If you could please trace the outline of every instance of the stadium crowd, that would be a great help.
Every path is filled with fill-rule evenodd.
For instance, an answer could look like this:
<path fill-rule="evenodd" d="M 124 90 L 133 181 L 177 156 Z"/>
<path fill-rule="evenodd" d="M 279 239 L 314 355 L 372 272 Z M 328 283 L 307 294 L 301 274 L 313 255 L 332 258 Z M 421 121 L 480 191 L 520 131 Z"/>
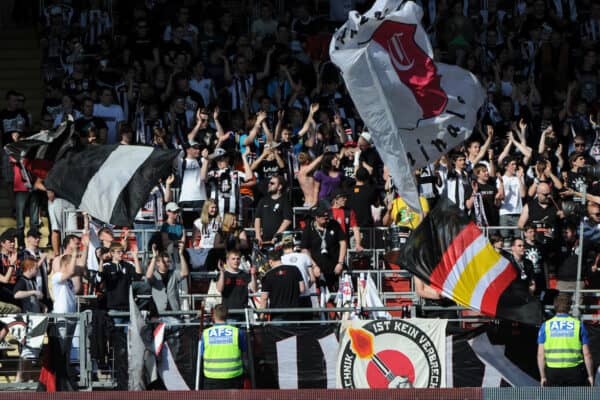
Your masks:
<path fill-rule="evenodd" d="M 81 149 L 104 144 L 143 145 L 182 151 L 170 176 L 163 177 L 135 218 L 134 234 L 115 239 L 112 226 L 99 226 L 96 269 L 88 261 L 88 215 L 78 216 L 73 205 L 44 188 L 43 177 L 24 173 L 16 161 L 3 153 L 3 183 L 10 189 L 17 226 L 0 236 L 0 312 L 75 312 L 77 294 L 98 295 L 101 309 L 127 311 L 129 286 L 151 295 L 157 312 L 181 310 L 180 294 L 195 287 L 186 283 L 194 271 L 218 271 L 210 289 L 231 309 L 248 307 L 249 293 L 261 293 L 256 305 L 284 308 L 311 305 L 311 285 L 336 292 L 340 275 L 351 266 L 347 261 L 348 250 L 358 253 L 377 247 L 391 247 L 422 220 L 397 193 L 328 53 L 331 36 L 352 9 L 367 10 L 370 1 L 118 1 L 46 1 L 39 22 L 46 92 L 42 110 L 30 110 L 19 89 L 6 93 L 6 106 L 0 113 L 3 146 L 37 132 L 31 115 L 39 113 L 40 129 L 52 129 L 72 117 Z M 418 1 L 426 12 L 423 21 L 439 61 L 460 65 L 476 74 L 488 95 L 470 139 L 435 162 L 414 172 L 425 214 L 441 196 L 447 196 L 484 228 L 499 251 L 506 251 L 533 293 L 540 294 L 555 280 L 558 290 L 575 290 L 578 244 L 583 241 L 583 286 L 600 290 L 600 72 L 598 56 L 600 33 L 600 3 L 590 0 L 452 0 Z M 49 252 L 40 249 L 40 215 L 47 215 L 50 225 Z M 384 226 L 388 243 L 381 246 L 369 229 Z M 417 294 L 435 300 L 438 295 L 417 282 Z M 275 313 L 273 319 L 298 317 Z M 27 214 L 30 228 L 24 231 Z"/>

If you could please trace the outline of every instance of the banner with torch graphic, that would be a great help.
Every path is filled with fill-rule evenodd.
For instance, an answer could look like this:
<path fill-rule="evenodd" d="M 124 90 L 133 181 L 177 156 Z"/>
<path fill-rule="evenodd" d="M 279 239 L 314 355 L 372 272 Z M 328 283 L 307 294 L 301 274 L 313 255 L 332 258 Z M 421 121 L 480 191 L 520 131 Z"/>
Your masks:
<path fill-rule="evenodd" d="M 426 388 L 445 387 L 445 332 L 447 320 L 411 319 L 410 320 L 376 321 L 353 320 L 348 322 L 341 341 L 341 350 L 338 356 L 337 381 L 337 388 Z"/>

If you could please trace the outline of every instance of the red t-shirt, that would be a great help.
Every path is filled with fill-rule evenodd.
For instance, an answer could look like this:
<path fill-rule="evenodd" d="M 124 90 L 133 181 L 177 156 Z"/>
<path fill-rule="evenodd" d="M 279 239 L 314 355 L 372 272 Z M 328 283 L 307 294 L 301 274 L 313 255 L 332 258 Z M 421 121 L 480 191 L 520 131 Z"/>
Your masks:
<path fill-rule="evenodd" d="M 356 216 L 354 210 L 348 210 L 346 211 L 342 208 L 331 208 L 332 213 L 332 217 L 338 222 L 341 227 L 342 231 L 347 234 L 348 232 L 348 227 L 353 228 L 358 226 L 356 219 Z"/>

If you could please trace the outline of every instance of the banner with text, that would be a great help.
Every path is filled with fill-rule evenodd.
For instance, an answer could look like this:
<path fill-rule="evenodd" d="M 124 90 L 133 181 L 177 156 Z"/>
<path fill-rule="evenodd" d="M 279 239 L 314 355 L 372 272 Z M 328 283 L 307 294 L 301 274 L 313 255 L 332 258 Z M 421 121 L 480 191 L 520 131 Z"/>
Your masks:
<path fill-rule="evenodd" d="M 447 321 L 436 319 L 412 319 L 408 320 L 378 321 L 349 320 L 343 332 L 337 366 L 337 388 L 430 388 L 445 387 L 445 333 Z"/>

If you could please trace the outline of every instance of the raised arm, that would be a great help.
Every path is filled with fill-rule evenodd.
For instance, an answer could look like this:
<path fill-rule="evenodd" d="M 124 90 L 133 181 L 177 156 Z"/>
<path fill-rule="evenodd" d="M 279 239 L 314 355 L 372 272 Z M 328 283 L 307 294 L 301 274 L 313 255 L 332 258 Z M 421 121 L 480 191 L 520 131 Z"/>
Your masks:
<path fill-rule="evenodd" d="M 150 281 L 154 279 L 154 272 L 158 255 L 158 251 L 155 243 L 152 246 L 152 256 L 147 268 L 146 273 L 145 275 L 146 279 Z"/>

